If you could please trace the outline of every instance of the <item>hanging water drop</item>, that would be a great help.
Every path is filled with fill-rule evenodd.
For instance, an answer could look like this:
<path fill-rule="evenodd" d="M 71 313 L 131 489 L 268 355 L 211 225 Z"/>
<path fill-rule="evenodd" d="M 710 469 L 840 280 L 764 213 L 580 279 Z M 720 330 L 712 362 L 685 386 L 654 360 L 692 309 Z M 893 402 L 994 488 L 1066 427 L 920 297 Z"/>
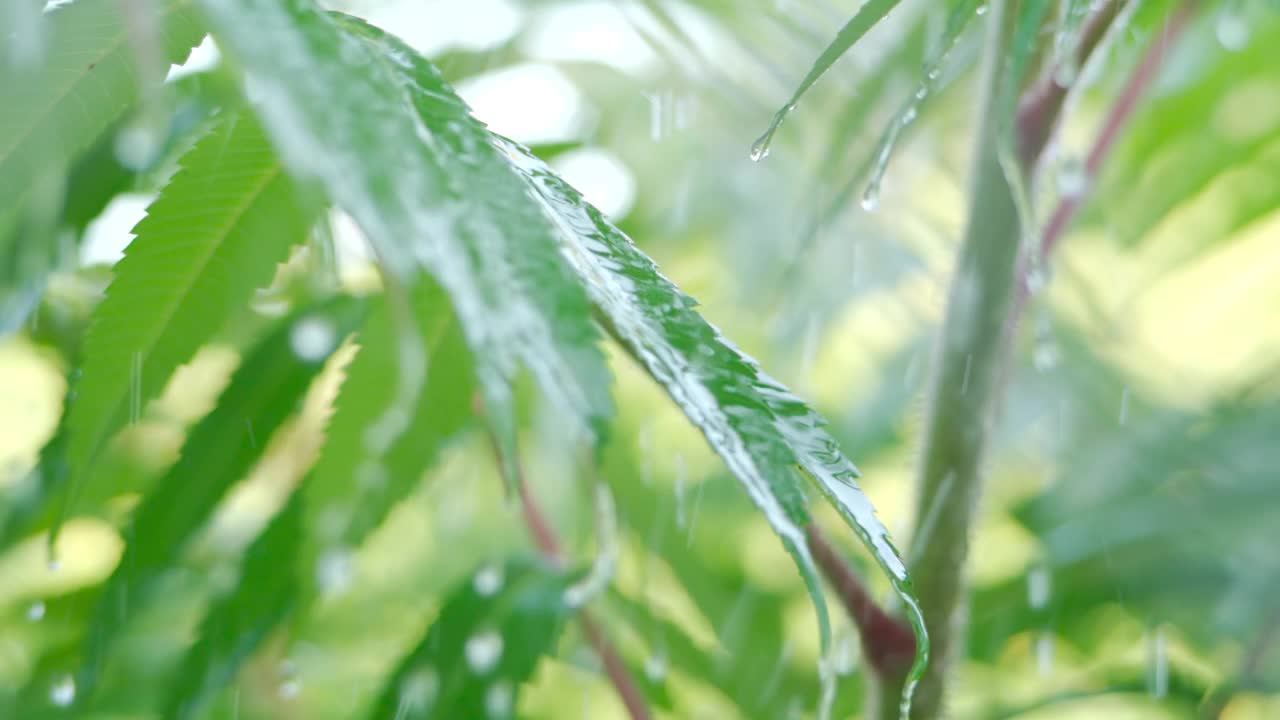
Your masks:
<path fill-rule="evenodd" d="M 977 16 L 982 16 L 986 14 L 988 10 L 988 6 L 986 4 L 982 4 L 977 7 L 975 12 Z"/>
<path fill-rule="evenodd" d="M 662 682 L 666 677 L 668 670 L 668 660 L 665 648 L 661 648 L 653 653 L 646 659 L 644 668 L 645 674 L 650 682 L 656 684 Z"/>
<path fill-rule="evenodd" d="M 302 689 L 301 684 L 296 680 L 291 679 L 281 683 L 278 689 L 278 696 L 284 700 L 291 700 L 297 698 L 300 694 Z"/>
<path fill-rule="evenodd" d="M 880 201 L 880 185 L 878 181 L 873 181 L 868 184 L 861 197 L 860 205 L 865 212 L 874 212 L 879 209 Z"/>
<path fill-rule="evenodd" d="M 346 591 L 351 585 L 354 575 L 354 559 L 351 552 L 345 548 L 340 548 L 325 552 L 317 561 L 316 574 L 317 583 L 322 592 L 331 595 L 338 595 Z"/>
<path fill-rule="evenodd" d="M 1052 340 L 1048 339 L 1044 339 L 1036 343 L 1033 353 L 1033 364 L 1036 369 L 1041 372 L 1046 372 L 1053 369 L 1057 365 L 1059 358 L 1058 349 Z"/>
<path fill-rule="evenodd" d="M 115 135 L 113 148 L 116 158 L 123 167 L 136 171 L 141 171 L 151 166 L 159 156 L 164 144 L 165 133 L 155 125 L 155 121 L 144 120 L 124 128 Z"/>
<path fill-rule="evenodd" d="M 325 359 L 337 343 L 337 333 L 332 323 L 325 318 L 314 316 L 298 320 L 290 330 L 290 346 L 296 356 L 300 359 L 307 362 L 319 362 Z"/>
<path fill-rule="evenodd" d="M 69 674 L 62 677 L 51 686 L 49 696 L 51 702 L 58 707 L 68 707 L 75 701 L 77 690 L 75 681 Z"/>
<path fill-rule="evenodd" d="M 497 593 L 501 588 L 504 581 L 503 567 L 496 565 L 489 565 L 477 572 L 473 580 L 473 590 L 482 597 L 489 597 Z"/>
<path fill-rule="evenodd" d="M 771 136 L 763 136 L 752 145 L 749 157 L 754 162 L 758 162 L 769 156 L 770 148 Z"/>
<path fill-rule="evenodd" d="M 42 601 L 36 601 L 29 606 L 26 613 L 27 619 L 32 622 L 38 622 L 44 618 L 47 610 L 46 604 Z"/>
<path fill-rule="evenodd" d="M 483 674 L 493 669 L 497 664 L 501 657 L 503 649 L 503 637 L 496 632 L 492 631 L 486 631 L 469 637 L 465 645 L 464 651 L 468 665 L 476 674 Z"/>

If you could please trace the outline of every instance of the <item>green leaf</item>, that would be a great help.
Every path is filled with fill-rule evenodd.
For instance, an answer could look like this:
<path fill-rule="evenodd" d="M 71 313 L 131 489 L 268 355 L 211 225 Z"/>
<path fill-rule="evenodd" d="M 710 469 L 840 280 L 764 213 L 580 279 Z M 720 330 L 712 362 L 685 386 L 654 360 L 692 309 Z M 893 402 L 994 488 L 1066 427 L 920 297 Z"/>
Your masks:
<path fill-rule="evenodd" d="M 184 659 L 171 687 L 165 718 L 196 718 L 210 696 L 233 679 L 243 663 L 285 618 L 295 605 L 300 580 L 288 571 L 297 558 L 302 532 L 302 504 L 296 492 L 285 508 L 274 517 L 266 529 L 247 550 L 238 585 L 209 610 L 199 630 L 199 637 Z"/>
<path fill-rule="evenodd" d="M 496 148 L 467 131 L 468 109 L 434 72 L 422 79 L 406 73 L 407 56 L 383 53 L 352 34 L 362 23 L 323 13 L 306 0 L 204 0 L 222 48 L 250 72 L 263 100 L 258 112 L 287 165 L 319 180 L 335 203 L 347 210 L 363 228 L 383 265 L 400 283 L 417 284 L 425 270 L 446 289 L 470 345 L 487 410 L 508 450 L 514 441 L 512 379 L 523 364 L 548 397 L 559 403 L 570 421 L 600 439 L 612 406 L 607 391 L 609 379 L 586 297 L 561 258 L 550 223 L 528 201 L 526 190 Z M 416 396 L 426 375 L 419 363 L 401 366 L 400 394 Z"/>
<path fill-rule="evenodd" d="M 118 629 L 146 600 L 154 580 L 177 561 L 185 544 L 205 523 L 229 488 L 246 474 L 265 449 L 265 442 L 296 409 L 312 381 L 342 339 L 357 329 L 364 316 L 365 304 L 357 299 L 341 297 L 318 306 L 307 308 L 286 318 L 247 357 L 219 399 L 216 409 L 190 431 L 179 460 L 143 499 L 126 533 L 127 545 L 118 567 L 106 584 L 87 638 L 79 686 L 83 698 L 90 694 Z"/>
<path fill-rule="evenodd" d="M 63 176 L 70 163 L 138 103 L 141 90 L 139 78 L 161 73 L 172 63 L 182 62 L 205 34 L 190 0 L 158 0 L 154 5 L 158 35 L 152 59 L 158 66 L 138 68 L 139 53 L 131 46 L 126 16 L 128 8 L 118 2 L 79 2 L 42 14 L 36 28 L 25 29 L 45 36 L 44 56 L 31 65 L 19 63 L 6 51 L 0 59 L 0 244 L 0 313 L 0 330 L 13 327 L 30 310 L 30 298 L 42 290 L 44 278 L 59 260 L 59 249 L 48 229 L 61 205 Z"/>
<path fill-rule="evenodd" d="M 100 450 L 118 429 L 141 415 L 144 405 L 161 391 L 171 374 L 234 315 L 243 311 L 257 288 L 267 285 L 292 246 L 304 239 L 313 214 L 300 202 L 256 121 L 251 116 L 232 114 L 182 158 L 182 167 L 140 222 L 91 325 L 85 341 L 81 374 L 65 418 L 68 435 L 69 488 L 60 518 L 72 511 L 85 483 L 90 481 Z"/>
<path fill-rule="evenodd" d="M 485 567 L 449 596 L 425 638 L 396 668 L 370 717 L 408 719 L 513 718 L 520 686 L 532 675 L 541 657 L 552 651 L 565 620 L 575 611 L 563 598 L 573 577 L 528 561 L 509 561 L 505 565 Z"/>
<path fill-rule="evenodd" d="M 833 40 L 818 58 L 785 105 L 777 111 L 768 128 L 752 146 L 751 158 L 758 161 L 767 155 L 772 139 L 778 128 L 808 89 L 845 53 L 891 11 L 899 4 L 900 0 L 867 0 L 853 17 L 842 27 Z"/>
<path fill-rule="evenodd" d="M 694 310 L 695 302 L 680 292 L 635 245 L 572 188 L 519 146 L 506 141 L 509 154 L 519 165 L 549 215 L 559 220 L 566 250 L 609 331 L 666 390 L 735 474 L 799 564 L 818 609 L 824 642 L 829 635 L 821 589 L 805 544 L 803 528 L 810 523 L 801 478 L 810 478 L 862 540 L 895 585 L 916 623 L 914 600 L 904 565 L 873 508 L 857 484 L 858 471 L 826 431 L 824 420 L 763 370 Z M 916 625 L 922 661 L 928 646 L 921 625 Z"/>
<path fill-rule="evenodd" d="M 412 491 L 446 442 L 458 433 L 470 417 L 474 383 L 471 372 L 471 362 L 461 330 L 441 289 L 426 281 L 414 289 L 411 309 L 428 354 L 424 393 L 412 407 L 392 410 L 411 414 L 407 426 L 388 443 L 377 438 L 389 408 L 397 408 L 396 387 L 386 379 L 395 376 L 401 357 L 392 303 L 386 297 L 374 307 L 359 337 L 360 350 L 348 369 L 321 456 L 300 490 L 306 497 L 308 537 L 320 545 L 305 557 L 304 575 L 319 571 L 326 554 L 357 549 L 369 533 L 381 524 L 394 505 Z"/>
<path fill-rule="evenodd" d="M 860 536 L 894 583 L 909 608 L 915 606 L 904 567 L 871 505 L 856 483 L 857 470 L 823 428 L 826 422 L 761 369 L 693 310 L 694 301 L 682 294 L 630 240 L 524 148 L 489 132 L 473 118 L 459 118 L 455 131 L 471 146 L 495 144 L 518 170 L 546 214 L 559 228 L 563 251 L 609 330 L 668 392 L 729 466 L 797 561 L 816 604 L 825 648 L 829 632 L 821 588 L 806 547 L 803 528 L 809 521 L 803 478 L 811 478 Z M 399 62 L 413 84 L 431 96 L 448 90 L 430 64 L 398 41 L 371 27 L 351 24 Z M 922 653 L 927 646 L 921 633 Z"/>

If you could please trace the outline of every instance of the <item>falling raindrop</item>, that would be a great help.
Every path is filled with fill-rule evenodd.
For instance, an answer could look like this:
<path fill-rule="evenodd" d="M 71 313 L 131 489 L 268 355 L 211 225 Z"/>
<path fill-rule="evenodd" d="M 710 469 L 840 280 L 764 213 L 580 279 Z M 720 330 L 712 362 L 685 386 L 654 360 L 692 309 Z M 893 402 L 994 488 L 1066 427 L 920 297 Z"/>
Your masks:
<path fill-rule="evenodd" d="M 129 382 L 130 424 L 136 424 L 140 419 L 142 407 L 141 387 L 142 383 L 142 369 L 141 356 L 139 352 L 131 353 Z"/>
<path fill-rule="evenodd" d="M 122 129 L 115 135 L 113 148 L 116 158 L 122 166 L 135 171 L 141 171 L 151 166 L 160 154 L 164 143 L 164 133 L 157 127 L 155 121 L 142 121 Z"/>
<path fill-rule="evenodd" d="M 510 682 L 506 680 L 497 680 L 486 690 L 484 701 L 487 718 L 504 718 L 509 716 L 513 710 L 514 691 Z"/>
<path fill-rule="evenodd" d="M 1120 425 L 1126 425 L 1129 408 L 1130 392 L 1127 386 L 1123 390 L 1121 396 L 1118 421 Z"/>
<path fill-rule="evenodd" d="M 440 686 L 440 679 L 438 674 L 432 667 L 424 666 L 408 674 L 400 684 L 400 707 L 406 711 L 411 710 L 425 711 L 433 704 L 439 692 Z"/>
<path fill-rule="evenodd" d="M 1084 165 L 1078 158 L 1070 157 L 1061 160 L 1058 167 L 1056 177 L 1056 185 L 1059 193 L 1065 197 L 1078 197 L 1086 191 L 1088 184 L 1088 177 Z"/>
<path fill-rule="evenodd" d="M 496 565 L 489 565 L 478 571 L 473 580 L 473 587 L 476 593 L 482 597 L 489 597 L 497 593 L 501 588 L 504 581 L 503 567 Z"/>
<path fill-rule="evenodd" d="M 1157 699 L 1165 697 L 1168 691 L 1168 668 L 1167 643 L 1164 628 L 1158 626 L 1149 638 L 1149 674 L 1148 681 L 1150 694 Z"/>
<path fill-rule="evenodd" d="M 1058 350 L 1055 344 L 1051 339 L 1046 338 L 1037 342 L 1033 352 L 1033 364 L 1036 369 L 1041 372 L 1046 372 L 1052 370 L 1057 364 L 1059 360 L 1059 355 Z"/>
<path fill-rule="evenodd" d="M 1036 639 L 1034 647 L 1037 669 L 1039 673 L 1042 677 L 1046 677 L 1051 674 L 1052 670 L 1054 651 L 1054 638 L 1052 634 L 1047 632 L 1041 632 Z"/>
<path fill-rule="evenodd" d="M 661 648 L 649 655 L 645 662 L 644 670 L 646 676 L 650 682 L 655 684 L 660 683 L 664 680 L 668 672 L 669 662 L 665 648 Z"/>
<path fill-rule="evenodd" d="M 69 674 L 59 679 L 51 686 L 49 696 L 51 702 L 58 707 L 69 707 L 75 700 L 77 691 L 75 681 Z"/>
<path fill-rule="evenodd" d="M 351 551 L 345 548 L 340 548 L 327 551 L 317 560 L 316 579 L 321 591 L 327 594 L 336 595 L 343 593 L 350 587 L 354 577 L 354 559 Z"/>
<path fill-rule="evenodd" d="M 1250 42 L 1251 31 L 1247 21 L 1238 13 L 1231 12 L 1219 15 L 1215 28 L 1215 34 L 1220 46 L 1229 51 L 1238 52 L 1246 48 Z"/>
<path fill-rule="evenodd" d="M 655 142 L 659 142 L 664 138 L 666 107 L 666 95 L 660 92 L 658 93 L 646 93 L 645 97 L 649 104 L 650 116 L 650 137 Z"/>
<path fill-rule="evenodd" d="M 278 694 L 281 699 L 290 700 L 297 698 L 301 692 L 301 683 L 296 680 L 291 679 L 281 683 L 278 689 Z"/>
<path fill-rule="evenodd" d="M 675 481 L 676 523 L 681 530 L 686 528 L 687 519 L 686 514 L 686 495 L 687 473 L 683 455 L 676 455 L 674 467 Z"/>
<path fill-rule="evenodd" d="M 321 317 L 313 316 L 301 319 L 294 324 L 290 331 L 290 345 L 295 355 L 302 360 L 308 362 L 319 362 L 325 359 L 337 343 L 337 333 L 331 322 Z"/>
<path fill-rule="evenodd" d="M 1027 585 L 1028 603 L 1031 608 L 1037 610 L 1045 608 L 1048 604 L 1051 592 L 1051 577 L 1047 569 L 1041 565 L 1030 571 L 1027 576 Z"/>
<path fill-rule="evenodd" d="M 483 674 L 493 669 L 497 664 L 501 657 L 503 649 L 503 637 L 496 632 L 492 631 L 485 631 L 469 638 L 466 642 L 464 651 L 469 666 L 476 674 Z"/>
<path fill-rule="evenodd" d="M 42 601 L 36 601 L 29 606 L 26 613 L 27 619 L 32 622 L 38 622 L 44 618 L 47 610 L 46 604 Z"/>

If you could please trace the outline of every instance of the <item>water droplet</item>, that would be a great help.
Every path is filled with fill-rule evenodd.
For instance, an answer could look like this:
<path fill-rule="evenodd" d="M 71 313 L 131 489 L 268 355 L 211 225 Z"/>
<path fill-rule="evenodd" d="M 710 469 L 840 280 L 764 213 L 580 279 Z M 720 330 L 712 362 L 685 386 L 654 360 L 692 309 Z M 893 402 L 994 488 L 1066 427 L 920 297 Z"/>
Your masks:
<path fill-rule="evenodd" d="M 1027 576 L 1027 583 L 1028 603 L 1031 608 L 1037 610 L 1042 609 L 1047 606 L 1051 591 L 1051 576 L 1046 568 L 1039 566 L 1030 571 Z"/>
<path fill-rule="evenodd" d="M 880 207 L 880 185 L 877 181 L 868 184 L 861 197 L 860 205 L 865 212 L 875 212 Z"/>
<path fill-rule="evenodd" d="M 1052 340 L 1042 340 L 1036 344 L 1033 354 L 1033 365 L 1038 371 L 1045 372 L 1053 369 L 1057 365 L 1059 358 L 1058 349 Z"/>
<path fill-rule="evenodd" d="M 401 683 L 400 690 L 400 705 L 407 710 L 425 711 L 433 704 L 439 692 L 440 686 L 440 679 L 438 674 L 432 667 L 426 666 L 415 670 L 408 674 Z"/>
<path fill-rule="evenodd" d="M 344 547 L 327 551 L 318 559 L 316 569 L 316 577 L 317 583 L 322 591 L 327 594 L 337 595 L 346 591 L 350 587 L 355 573 L 353 553 Z"/>
<path fill-rule="evenodd" d="M 770 155 L 770 145 L 771 137 L 762 137 L 755 142 L 751 149 L 749 157 L 754 162 L 759 162 Z"/>
<path fill-rule="evenodd" d="M 1078 62 L 1072 54 L 1068 54 L 1055 68 L 1053 74 L 1053 80 L 1060 88 L 1067 89 L 1071 87 L 1077 80 L 1079 73 L 1079 66 Z"/>
<path fill-rule="evenodd" d="M 1089 179 L 1083 163 L 1077 158 L 1065 158 L 1059 164 L 1056 175 L 1056 185 L 1059 193 L 1065 197 L 1078 197 L 1086 191 L 1089 183 Z"/>
<path fill-rule="evenodd" d="M 1215 35 L 1220 45 L 1228 51 L 1237 52 L 1243 50 L 1248 46 L 1251 35 L 1251 31 L 1246 19 L 1235 13 L 1224 13 L 1218 17 L 1215 29 Z"/>
<path fill-rule="evenodd" d="M 44 618 L 47 610 L 46 604 L 42 601 L 36 601 L 29 606 L 26 613 L 27 619 L 32 622 L 38 622 Z"/>
<path fill-rule="evenodd" d="M 928 80 L 936 80 L 940 77 L 941 71 L 940 67 L 935 66 L 928 70 L 927 74 Z"/>
<path fill-rule="evenodd" d="M 1038 295 L 1048 286 L 1050 278 L 1050 274 L 1044 261 L 1036 251 L 1032 257 L 1030 265 L 1027 270 L 1025 281 L 1028 293 L 1032 295 Z"/>
<path fill-rule="evenodd" d="M 69 707 L 75 700 L 77 691 L 75 681 L 69 674 L 62 677 L 51 686 L 49 696 L 52 703 L 59 707 Z"/>
<path fill-rule="evenodd" d="M 506 680 L 497 680 L 486 691 L 484 700 L 486 715 L 490 718 L 501 718 L 508 717 L 513 710 L 514 691 L 510 682 Z"/>
<path fill-rule="evenodd" d="M 123 128 L 115 135 L 113 148 L 116 158 L 124 167 L 137 171 L 144 170 L 154 163 L 160 153 L 165 135 L 149 123 L 140 123 Z"/>
<path fill-rule="evenodd" d="M 58 558 L 54 557 L 50 557 L 47 562 L 47 568 L 50 573 L 56 573 L 61 570 L 62 564 Z"/>
<path fill-rule="evenodd" d="M 979 16 L 985 15 L 988 10 L 988 6 L 984 4 L 977 7 L 975 12 Z"/>
<path fill-rule="evenodd" d="M 918 100 L 923 100 L 927 97 L 929 92 L 928 87 L 923 85 L 918 88 L 915 94 L 915 98 Z"/>
<path fill-rule="evenodd" d="M 903 113 L 900 122 L 904 126 L 909 124 L 915 120 L 918 115 L 918 111 L 915 105 L 910 105 Z"/>
<path fill-rule="evenodd" d="M 669 663 L 665 649 L 661 649 L 651 654 L 645 661 L 644 670 L 646 676 L 651 683 L 661 683 L 665 678 L 668 671 Z"/>
<path fill-rule="evenodd" d="M 1149 639 L 1148 648 L 1149 655 L 1148 682 L 1150 693 L 1157 699 L 1165 697 L 1168 691 L 1168 664 L 1166 635 L 1163 627 L 1157 627 Z"/>
<path fill-rule="evenodd" d="M 1042 677 L 1046 677 L 1051 674 L 1052 670 L 1054 651 L 1054 639 L 1053 635 L 1047 632 L 1042 632 L 1037 636 L 1034 647 L 1037 669 L 1039 673 Z"/>
<path fill-rule="evenodd" d="M 491 565 L 483 568 L 476 573 L 473 582 L 473 587 L 476 593 L 482 597 L 490 597 L 500 590 L 504 580 L 503 567 L 496 565 Z"/>
<path fill-rule="evenodd" d="M 285 700 L 291 700 L 296 698 L 300 695 L 302 687 L 300 682 L 296 680 L 288 680 L 280 684 L 278 691 L 279 697 Z"/>
<path fill-rule="evenodd" d="M 486 631 L 469 637 L 465 645 L 465 654 L 469 667 L 478 674 L 483 674 L 493 669 L 500 659 L 503 649 L 503 637 L 496 632 L 492 631 Z"/>
<path fill-rule="evenodd" d="M 307 362 L 319 362 L 325 359 L 337 343 L 337 334 L 333 324 L 326 319 L 314 316 L 301 319 L 294 324 L 290 332 L 290 345 L 296 356 Z"/>

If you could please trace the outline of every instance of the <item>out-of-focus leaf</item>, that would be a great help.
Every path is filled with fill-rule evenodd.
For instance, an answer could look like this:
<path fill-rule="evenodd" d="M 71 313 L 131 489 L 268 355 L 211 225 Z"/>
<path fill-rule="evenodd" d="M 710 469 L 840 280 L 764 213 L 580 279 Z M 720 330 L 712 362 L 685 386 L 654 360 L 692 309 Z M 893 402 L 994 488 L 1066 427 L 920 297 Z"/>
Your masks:
<path fill-rule="evenodd" d="M 1149 102 L 1131 124 L 1101 180 L 1096 198 L 1123 198 L 1123 202 L 1095 202 L 1091 218 L 1104 224 L 1119 243 L 1137 244 L 1178 207 L 1208 189 L 1215 180 L 1231 169 L 1248 170 L 1280 133 L 1280 124 L 1272 114 L 1253 111 L 1256 104 L 1270 102 L 1280 90 L 1280 81 L 1272 70 L 1275 48 L 1280 41 L 1280 15 L 1273 10 L 1255 8 L 1247 19 L 1249 44 L 1235 52 L 1217 52 L 1213 21 L 1188 34 L 1186 52 L 1193 53 L 1204 67 L 1197 69 L 1193 81 Z M 1201 250 L 1258 216 L 1255 210 L 1226 208 L 1232 219 L 1222 225 L 1227 233 L 1202 233 L 1196 247 Z"/>
<path fill-rule="evenodd" d="M 294 607 L 300 582 L 289 570 L 295 563 L 302 534 L 302 503 L 296 493 L 246 552 L 239 581 L 235 588 L 210 609 L 201 625 L 196 643 L 187 654 L 170 688 L 165 717 L 182 718 L 197 717 L 209 696 L 232 680 L 242 664 Z"/>
<path fill-rule="evenodd" d="M 0 60 L 0 333 L 13 329 L 26 316 L 60 254 L 51 229 L 62 204 L 64 176 L 69 164 L 140 100 L 140 78 L 161 72 L 170 63 L 182 62 L 203 36 L 203 28 L 189 0 L 163 0 L 155 4 L 156 48 L 152 59 L 162 67 L 137 68 L 139 53 L 130 46 L 126 7 L 117 2 L 80 2 L 45 13 L 31 32 L 47 36 L 43 54 L 34 67 L 16 62 L 7 51 Z"/>
<path fill-rule="evenodd" d="M 190 431 L 180 459 L 142 500 L 126 534 L 127 548 L 116 570 L 106 585 L 87 636 L 79 685 L 83 698 L 91 693 L 114 638 L 124 622 L 146 602 L 153 582 L 177 560 L 187 541 L 202 527 L 229 488 L 243 477 L 264 450 L 266 440 L 294 412 L 312 380 L 344 338 L 357 329 L 365 313 L 365 302 L 343 297 L 298 312 L 287 318 L 249 354 L 219 399 L 216 409 Z"/>
<path fill-rule="evenodd" d="M 752 147 L 751 158 L 758 160 L 767 155 L 773 136 L 785 118 L 796 106 L 800 99 L 817 80 L 858 41 L 899 4 L 900 0 L 867 0 L 841 29 L 831 43 L 822 52 L 785 105 L 777 111 L 769 126 Z"/>
<path fill-rule="evenodd" d="M 531 561 L 509 561 L 503 565 L 487 566 L 449 596 L 423 641 L 396 667 L 370 717 L 411 719 L 514 718 L 520 685 L 532 675 L 541 657 L 551 651 L 564 623 L 575 611 L 564 599 L 573 576 Z"/>
<path fill-rule="evenodd" d="M 116 270 L 115 277 L 96 312 L 85 341 L 82 370 L 65 418 L 70 476 L 61 518 L 73 508 L 84 483 L 91 481 L 94 465 L 104 444 L 125 423 L 140 416 L 145 403 L 156 395 L 175 369 L 190 358 L 233 315 L 246 308 L 254 290 L 269 283 L 277 265 L 286 259 L 290 247 L 304 239 L 312 216 L 299 199 L 254 118 L 237 114 L 228 117 L 182 159 L 182 168 L 147 211 Z"/>
<path fill-rule="evenodd" d="M 514 443 L 513 404 L 510 382 L 523 363 L 548 397 L 565 408 L 567 420 L 599 439 L 611 408 L 609 379 L 586 297 L 561 258 L 551 225 L 528 200 L 527 192 L 498 151 L 472 130 L 467 108 L 433 69 L 422 78 L 409 73 L 415 61 L 404 53 L 391 54 L 354 35 L 363 23 L 322 12 L 306 0 L 203 0 L 222 48 L 247 68 L 262 97 L 259 115 L 288 166 L 318 179 L 334 201 L 348 211 L 364 229 L 386 270 L 411 286 L 427 271 L 446 289 L 471 348 L 487 410 L 506 449 Z M 401 394 L 416 395 L 425 376 L 421 363 L 401 363 Z"/>
<path fill-rule="evenodd" d="M 308 540 L 318 542 L 320 547 L 303 557 L 307 563 L 323 562 L 324 553 L 341 553 L 358 548 L 368 534 L 380 524 L 395 504 L 411 492 L 446 442 L 461 429 L 470 416 L 473 385 L 470 357 L 460 328 L 442 291 L 432 282 L 423 282 L 414 289 L 410 308 L 428 353 L 424 394 L 410 410 L 412 415 L 407 425 L 387 446 L 383 441 L 369 442 L 371 433 L 379 433 L 378 420 L 395 402 L 396 387 L 387 380 L 394 376 L 401 358 L 392 302 L 385 297 L 375 306 L 359 337 L 360 350 L 348 369 L 322 455 L 300 491 L 306 495 Z M 303 571 L 324 574 L 318 566 Z"/>

